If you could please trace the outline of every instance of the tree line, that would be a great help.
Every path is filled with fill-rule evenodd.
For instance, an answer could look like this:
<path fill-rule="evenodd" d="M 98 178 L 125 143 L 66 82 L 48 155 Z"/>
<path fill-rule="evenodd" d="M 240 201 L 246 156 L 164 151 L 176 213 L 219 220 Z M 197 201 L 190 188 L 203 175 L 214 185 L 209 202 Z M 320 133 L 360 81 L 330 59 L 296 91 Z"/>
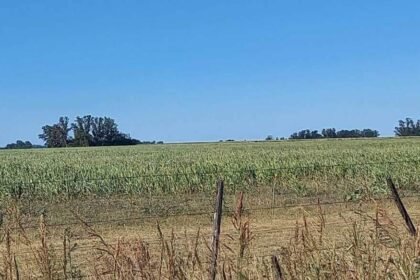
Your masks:
<path fill-rule="evenodd" d="M 8 144 L 4 149 L 27 149 L 49 147 L 47 148 L 68 147 L 109 146 L 147 144 L 163 144 L 162 141 L 142 141 L 130 137 L 130 135 L 119 131 L 118 125 L 114 119 L 107 117 L 95 117 L 89 115 L 82 117 L 77 117 L 71 124 L 68 117 L 60 117 L 57 123 L 43 126 L 39 138 L 44 141 L 44 146 L 34 145 L 31 142 L 19 140 L 14 143 Z M 325 128 L 320 131 L 306 129 L 292 134 L 288 139 L 307 139 L 340 138 L 365 138 L 380 137 L 379 131 L 372 129 L 367 129 L 337 130 L 334 128 Z M 395 136 L 420 136 L 420 120 L 416 121 L 410 118 L 405 118 L 404 120 L 400 120 L 394 130 Z M 275 138 L 270 135 L 264 140 L 270 141 L 273 140 L 286 140 L 286 138 Z M 235 140 L 226 140 L 230 142 Z"/>
<path fill-rule="evenodd" d="M 334 128 L 325 128 L 320 131 L 316 130 L 311 130 L 307 129 L 296 132 L 290 135 L 289 139 L 318 139 L 341 138 L 372 138 L 379 137 L 380 135 L 379 131 L 372 129 L 361 129 L 341 130 L 337 130 Z M 398 124 L 399 125 L 395 127 L 394 132 L 395 136 L 420 136 L 420 120 L 415 121 L 409 117 L 404 120 L 399 120 Z M 273 136 L 269 135 L 266 139 L 268 141 L 274 140 Z M 276 140 L 280 140 L 277 137 Z M 281 138 L 282 141 L 285 138 Z"/>
<path fill-rule="evenodd" d="M 369 129 L 365 129 L 361 130 L 357 129 L 347 130 L 338 130 L 338 131 L 334 128 L 327 128 L 319 132 L 316 130 L 310 130 L 308 129 L 293 133 L 289 138 L 292 139 L 310 139 L 333 138 L 362 138 L 379 137 L 380 135 L 377 130 Z"/>
<path fill-rule="evenodd" d="M 73 123 L 70 122 L 68 117 L 60 117 L 58 123 L 50 125 L 46 125 L 41 128 L 43 132 L 38 137 L 44 141 L 46 147 L 52 148 L 65 147 L 78 147 L 101 146 L 117 146 L 130 145 L 164 143 L 162 142 L 142 142 L 137 139 L 131 138 L 129 134 L 126 134 L 119 131 L 118 125 L 114 119 L 107 117 L 94 117 L 90 115 L 82 117 L 77 116 Z"/>
<path fill-rule="evenodd" d="M 5 149 L 26 149 L 39 148 L 43 148 L 43 146 L 39 145 L 34 145 L 29 141 L 27 141 L 17 140 L 16 143 L 13 143 L 6 145 Z"/>

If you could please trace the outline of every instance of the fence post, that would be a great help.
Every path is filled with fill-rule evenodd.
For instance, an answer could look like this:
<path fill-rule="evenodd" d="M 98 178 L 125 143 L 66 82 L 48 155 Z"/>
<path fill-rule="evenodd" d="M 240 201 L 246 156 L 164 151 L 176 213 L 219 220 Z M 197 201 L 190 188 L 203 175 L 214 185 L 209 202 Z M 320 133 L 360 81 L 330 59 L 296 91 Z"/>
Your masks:
<path fill-rule="evenodd" d="M 275 186 L 275 182 L 274 181 L 272 188 L 272 206 L 271 204 L 272 210 L 272 216 L 276 215 L 275 214 L 276 200 Z"/>
<path fill-rule="evenodd" d="M 408 229 L 408 230 L 412 236 L 416 236 L 416 229 L 404 205 L 400 197 L 393 181 L 390 176 L 389 178 L 388 176 L 387 181 L 388 185 L 391 190 L 392 196 L 404 220 Z"/>
<path fill-rule="evenodd" d="M 18 265 L 17 260 L 15 255 L 14 258 L 15 271 L 16 275 L 16 280 L 20 280 L 19 268 Z"/>
<path fill-rule="evenodd" d="M 273 279 L 276 280 L 284 280 L 283 275 L 280 264 L 277 257 L 276 256 L 272 256 L 272 260 L 273 274 Z"/>
<path fill-rule="evenodd" d="M 215 280 L 217 272 L 217 262 L 219 251 L 220 238 L 221 224 L 222 217 L 223 199 L 224 186 L 224 182 L 222 180 L 217 183 L 217 189 L 218 187 L 216 202 L 214 218 L 213 232 L 212 245 L 212 255 L 210 271 L 210 280 Z"/>
<path fill-rule="evenodd" d="M 68 257 L 67 248 L 67 235 L 68 229 L 65 229 L 64 231 L 63 248 L 63 268 L 64 280 L 66 280 L 68 279 L 67 270 L 67 255 Z"/>

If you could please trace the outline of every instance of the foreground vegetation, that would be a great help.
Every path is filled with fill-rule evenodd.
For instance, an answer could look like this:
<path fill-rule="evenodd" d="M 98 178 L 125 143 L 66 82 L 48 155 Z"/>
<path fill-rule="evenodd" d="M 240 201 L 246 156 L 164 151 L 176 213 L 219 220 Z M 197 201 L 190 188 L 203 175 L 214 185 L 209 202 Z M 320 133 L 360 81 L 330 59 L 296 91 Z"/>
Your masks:
<path fill-rule="evenodd" d="M 184 194 L 213 192 L 216 179 L 224 178 L 228 193 L 234 193 L 239 190 L 252 192 L 256 190 L 279 193 L 288 192 L 304 195 L 328 193 L 353 198 L 366 195 L 385 193 L 386 189 L 384 182 L 385 178 L 390 175 L 396 180 L 402 189 L 418 189 L 420 185 L 420 139 L 416 138 L 397 139 L 289 141 L 252 143 L 254 142 L 198 144 L 148 145 L 131 147 L 54 149 L 15 151 L 0 151 L 0 196 L 5 197 L 51 198 L 56 197 L 68 198 L 86 196 Z"/>
<path fill-rule="evenodd" d="M 415 225 L 419 225 L 420 153 L 420 138 L 401 139 L 289 141 L 274 142 L 159 145 L 145 145 L 134 147 L 53 149 L 0 151 L 0 218 L 0 279 L 208 279 L 210 264 L 212 227 L 215 181 L 224 178 L 227 193 L 224 198 L 221 243 L 217 279 L 273 279 L 271 256 L 278 256 L 285 279 L 420 279 L 420 237 L 409 235 L 394 203 L 381 197 L 388 193 L 385 178 L 391 175 L 396 182 Z M 245 201 L 238 191 L 245 191 Z"/>
<path fill-rule="evenodd" d="M 311 207 L 289 209 L 283 208 L 271 214 L 269 209 L 263 212 L 244 210 L 250 204 L 238 197 L 235 210 L 223 218 L 220 253 L 217 279 L 280 279 L 273 277 L 271 256 L 277 256 L 285 279 L 420 279 L 420 236 L 410 236 L 394 204 L 383 201 L 329 205 L 318 204 Z M 49 224 L 49 212 L 40 214 L 38 218 L 31 216 L 26 207 L 19 200 L 5 206 L 4 222 L 0 228 L 0 278 L 5 280 L 30 279 L 179 279 L 208 279 L 210 266 L 211 246 L 211 215 L 204 217 L 179 217 L 172 219 L 161 218 L 158 223 L 144 217 L 135 227 L 129 218 L 119 225 L 114 218 L 102 223 L 86 220 L 75 208 L 72 212 L 76 223 L 63 217 L 60 224 Z M 417 225 L 420 211 L 418 198 L 405 201 Z M 109 209 L 100 208 L 101 212 Z"/>

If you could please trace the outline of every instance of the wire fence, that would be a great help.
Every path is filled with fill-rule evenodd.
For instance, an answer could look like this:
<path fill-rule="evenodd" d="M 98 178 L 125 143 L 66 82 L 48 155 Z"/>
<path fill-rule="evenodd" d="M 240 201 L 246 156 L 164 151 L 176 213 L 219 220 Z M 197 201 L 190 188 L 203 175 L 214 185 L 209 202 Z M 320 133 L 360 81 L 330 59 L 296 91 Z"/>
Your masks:
<path fill-rule="evenodd" d="M 92 226 L 105 224 L 111 226 L 115 224 L 125 225 L 136 221 L 157 220 L 172 218 L 180 218 L 202 216 L 212 217 L 214 214 L 214 210 L 208 210 L 206 211 L 195 211 L 191 212 L 187 211 L 181 211 L 177 213 L 169 213 L 152 215 L 141 213 L 134 217 L 127 215 L 130 217 L 118 218 L 83 220 L 84 223 Z M 279 206 L 256 207 L 244 208 L 243 211 L 246 214 L 253 214 L 260 212 L 278 210 L 283 210 L 295 208 L 307 208 L 331 206 L 344 205 L 356 205 L 363 203 L 375 201 L 375 202 L 380 203 L 387 201 L 391 202 L 393 198 L 383 197 L 371 198 L 367 200 L 363 201 L 336 200 L 334 201 L 322 201 L 316 196 L 311 198 L 316 202 L 284 204 Z M 59 216 L 63 220 L 74 220 L 70 222 L 50 223 L 45 224 L 50 228 L 80 226 L 81 223 L 76 212 L 69 211 L 71 212 L 69 216 Z M 29 226 L 24 226 L 20 228 L 13 227 L 12 230 L 23 229 L 35 229 L 39 227 L 39 225 L 31 225 Z M 405 198 L 420 198 L 420 192 L 418 193 L 412 193 L 408 195 L 401 195 Z M 230 216 L 235 213 L 235 209 L 228 209 L 223 212 L 223 216 Z M 121 210 L 121 214 L 131 214 L 137 212 L 129 212 L 125 210 Z M 207 197 L 207 201 L 211 200 Z M 115 212 L 111 213 L 115 216 Z"/>
<path fill-rule="evenodd" d="M 268 229 L 252 229 L 252 234 L 257 237 L 266 237 L 271 234 L 282 235 L 283 238 L 272 239 L 273 243 L 264 245 L 268 248 L 277 247 L 285 244 L 295 237 L 293 237 L 297 229 L 298 231 L 307 227 L 300 217 L 299 219 L 290 219 L 289 221 L 291 225 L 287 226 L 281 225 L 279 228 L 275 223 Z M 340 229 L 346 229 L 352 226 L 348 221 L 342 219 L 337 221 L 327 222 L 320 224 L 319 220 L 308 217 L 306 223 L 312 226 L 321 227 L 327 228 L 333 226 L 335 230 Z M 161 245 L 163 241 L 161 238 L 143 238 L 139 235 L 138 237 L 134 237 L 132 241 L 121 241 L 120 238 L 109 240 L 109 244 L 115 245 L 117 242 L 121 245 L 131 245 L 138 240 L 149 245 Z M 346 212 L 350 213 L 354 213 L 357 215 L 352 217 L 354 222 L 363 223 L 367 223 L 372 226 L 361 231 L 366 233 L 370 232 L 374 229 L 375 221 L 375 217 L 369 216 L 366 212 L 363 218 L 359 216 L 355 209 L 347 209 L 341 212 L 341 214 Z M 53 227 L 71 226 L 78 225 L 82 226 L 85 224 L 90 226 L 99 225 L 104 223 L 111 224 L 117 221 L 115 220 L 109 220 L 105 221 L 90 221 L 92 222 L 81 221 L 74 223 L 47 225 L 48 228 Z M 178 232 L 175 238 L 178 241 L 192 240 L 197 236 L 196 232 L 187 234 L 180 232 Z M 101 246 L 97 244 L 89 244 L 87 245 L 77 245 L 76 249 L 79 251 L 90 251 Z M 234 229 L 230 228 L 221 234 L 222 240 L 227 240 L 229 243 L 229 238 L 239 232 Z M 86 238 L 76 238 L 74 242 L 84 241 L 90 243 L 98 243 L 100 240 L 84 237 Z M 200 236 L 207 236 L 210 240 L 210 229 L 204 231 L 199 228 L 196 230 L 200 230 Z M 398 220 L 400 217 L 399 213 L 389 213 L 387 218 Z M 31 250 L 20 250 L 18 255 L 30 255 L 35 253 Z M 49 250 L 56 251 L 62 251 L 63 249 L 61 245 L 50 247 Z M 420 219 L 420 211 L 419 213 L 411 214 L 411 218 Z M 20 230 L 29 229 L 31 228 L 13 228 L 10 230 Z M 321 206 L 324 204 L 317 204 L 316 206 Z M 303 205 L 300 207 L 304 207 L 307 205 Z M 156 230 L 156 236 L 158 235 Z"/>
<path fill-rule="evenodd" d="M 84 220 L 85 223 L 93 226 L 98 225 L 125 225 L 137 222 L 143 222 L 149 220 L 157 220 L 173 218 L 180 218 L 202 216 L 212 217 L 214 213 L 213 208 L 213 203 L 211 197 L 203 196 L 197 202 L 197 198 L 193 195 L 192 199 L 197 205 L 202 206 L 207 203 L 207 209 L 193 209 L 193 212 L 189 209 L 173 209 L 169 212 L 150 214 L 146 213 L 141 208 L 131 207 L 135 208 L 129 211 L 126 209 L 111 210 L 112 212 L 111 218 L 91 219 Z M 310 202 L 298 203 L 291 202 L 282 203 L 278 205 L 269 202 L 269 206 L 261 206 L 245 208 L 242 210 L 248 214 L 256 213 L 264 211 L 285 210 L 283 209 L 300 208 L 319 207 L 339 205 L 361 204 L 362 200 L 330 200 L 324 201 L 318 196 L 310 196 L 302 198 L 310 199 Z M 60 214 L 59 219 L 65 222 L 48 222 L 48 214 L 46 221 L 49 228 L 69 227 L 81 225 L 79 220 L 75 219 L 75 212 L 70 211 L 67 215 Z M 40 216 L 36 216 L 31 219 L 27 219 L 26 224 L 31 224 L 22 226 L 23 230 L 39 228 L 35 220 Z M 369 197 L 368 201 L 373 200 L 377 202 L 391 201 L 390 197 L 378 196 L 376 197 Z M 401 193 L 403 198 L 420 198 L 420 192 L 408 192 L 408 194 Z M 223 212 L 224 216 L 229 216 L 234 213 L 235 201 L 232 202 L 234 203 Z M 166 209 L 171 209 L 171 205 L 165 205 Z M 123 202 L 123 199 L 118 199 L 117 202 Z M 158 200 L 161 196 L 153 197 Z M 174 203 L 182 203 L 182 201 L 177 201 Z M 10 228 L 13 230 L 19 229 L 17 228 Z M 284 195 L 292 194 L 291 192 Z M 117 216 L 125 216 L 115 218 Z M 101 199 L 106 200 L 108 199 L 102 198 Z"/>
<path fill-rule="evenodd" d="M 67 228 L 77 226 L 93 226 L 106 225 L 112 227 L 117 230 L 118 226 L 123 226 L 136 221 L 144 221 L 150 219 L 157 221 L 166 218 L 179 218 L 199 216 L 205 216 L 212 217 L 215 211 L 203 211 L 201 212 L 197 212 L 177 213 L 165 215 L 140 215 L 136 217 L 109 219 L 83 220 L 75 214 L 73 217 L 75 221 L 58 223 L 48 223 L 45 225 L 49 228 Z M 322 208 L 327 206 L 344 205 L 353 205 L 360 204 L 360 201 L 325 201 L 325 202 L 318 200 L 317 202 L 285 205 L 273 207 L 266 207 L 244 208 L 242 210 L 245 215 L 254 214 L 261 211 L 284 210 L 294 208 L 308 208 L 312 207 Z M 300 226 L 293 225 L 287 227 L 283 226 L 279 229 L 274 227 L 269 229 L 257 229 L 252 232 L 255 234 L 283 233 L 292 230 L 296 230 Z M 325 223 L 325 226 L 329 226 L 333 225 L 339 227 L 347 227 L 349 222 L 343 221 L 335 222 L 329 222 Z M 30 226 L 13 227 L 9 230 L 26 230 L 39 228 L 39 225 L 32 225 Z M 391 201 L 391 198 L 379 198 L 381 199 L 371 200 L 377 203 L 383 203 L 386 201 Z M 353 212 L 356 210 L 352 207 L 344 209 L 340 209 L 340 213 L 349 212 Z M 228 210 L 223 212 L 226 217 L 232 216 L 236 212 L 232 210 Z M 151 244 L 159 244 L 160 240 L 158 239 L 148 239 L 147 242 Z M 406 196 L 404 198 L 420 198 L 420 193 Z M 80 247 L 79 245 L 78 249 L 92 249 L 92 246 Z M 420 217 L 420 213 L 412 214 L 412 217 Z M 289 221 L 296 221 L 296 219 L 290 216 Z M 288 220 L 282 219 L 283 223 Z"/>
<path fill-rule="evenodd" d="M 118 209 L 119 212 L 113 212 L 110 218 L 84 219 L 82 215 L 73 210 L 66 216 L 61 216 L 61 222 L 49 222 L 47 212 L 46 227 L 58 231 L 62 228 L 81 227 L 100 227 L 104 225 L 116 230 L 120 227 L 148 220 L 158 221 L 163 219 L 207 216 L 210 220 L 214 214 L 212 207 L 214 202 L 213 196 L 204 195 L 199 194 L 181 194 L 180 197 L 192 201 L 197 205 L 206 207 L 202 209 L 175 208 L 163 213 L 148 214 L 139 210 L 145 205 L 134 205 L 128 212 L 128 208 Z M 332 199 L 323 197 L 319 194 L 299 198 L 309 200 L 307 201 L 296 200 L 291 202 L 283 201 L 277 201 L 275 197 L 280 197 L 299 194 L 295 191 L 285 192 L 273 192 L 267 196 L 273 198 L 266 201 L 261 205 L 242 208 L 243 213 L 247 215 L 254 215 L 259 212 L 280 211 L 295 208 L 307 209 L 316 207 L 321 210 L 330 206 L 334 207 L 342 205 L 353 206 L 373 202 L 382 204 L 393 199 L 386 195 L 370 196 L 365 200 Z M 278 227 L 274 224 L 267 228 L 257 228 L 252 230 L 253 235 L 262 238 L 267 238 L 271 235 L 276 235 L 272 240 L 264 245 L 264 252 L 251 256 L 255 258 L 263 258 L 272 256 L 273 249 L 289 242 L 295 232 L 305 227 L 305 224 L 292 224 L 297 219 L 290 216 L 289 224 Z M 370 162 L 347 164 L 320 165 L 285 167 L 281 168 L 255 169 L 259 172 L 277 172 L 282 170 L 327 168 L 361 166 L 420 163 L 420 160 L 404 160 L 406 161 Z M 112 178 L 84 178 L 80 182 L 107 180 L 117 180 L 143 178 L 158 176 L 166 177 L 171 176 L 184 176 L 195 175 L 199 173 L 160 174 Z M 94 239 L 85 236 L 77 242 L 84 243 L 74 248 L 79 252 L 92 252 L 99 248 Z M 34 220 L 28 219 L 21 226 L 7 228 L 11 231 L 37 230 L 39 227 Z M 337 230 L 348 228 L 352 225 L 347 221 L 343 219 L 324 223 L 323 227 L 331 227 Z M 225 205 L 224 218 L 235 215 L 235 200 L 233 195 L 231 205 Z M 420 199 L 420 192 L 415 191 L 402 192 L 401 197 L 409 199 Z M 150 204 L 146 208 L 153 207 L 153 200 L 168 199 L 167 195 L 147 196 L 145 202 Z M 220 171 L 198 174 L 202 175 L 216 175 L 247 172 L 250 170 Z M 141 240 L 151 246 L 159 246 L 163 242 L 161 238 L 146 238 Z M 98 198 L 98 201 L 121 203 L 127 202 L 127 198 Z M 35 250 L 20 250 L 14 255 L 22 258 L 36 254 Z M 229 229 L 222 233 L 221 238 L 228 241 L 231 235 L 237 234 L 236 230 Z M 62 183 L 64 180 L 54 180 L 50 181 L 34 181 L 29 184 Z M 340 209 L 340 213 L 349 212 L 355 213 L 355 207 Z M 49 250 L 59 252 L 63 248 L 59 246 L 51 246 Z M 363 218 L 359 216 L 358 222 L 365 222 L 371 218 L 367 216 Z M 420 212 L 415 212 L 410 216 L 416 219 L 420 218 Z M 317 250 L 345 249 L 344 247 L 338 248 L 318 248 Z M 95 275 L 84 274 L 81 278 L 89 278 Z M 398 213 L 392 213 L 390 217 L 397 219 Z M 180 237 L 178 239 L 193 238 L 194 235 Z M 210 239 L 210 230 L 203 233 Z M 184 202 L 181 200 L 173 199 L 175 204 Z M 373 228 L 365 228 L 365 233 L 371 232 Z M 164 208 L 171 208 L 171 204 L 165 204 Z M 125 241 L 124 245 L 130 245 L 132 241 Z M 115 218 L 116 214 L 125 216 Z M 256 195 L 250 192 L 249 196 Z M 115 243 L 116 239 L 109 242 Z M 79 182 L 78 179 L 71 182 Z M 283 214 L 282 219 L 286 221 Z M 102 209 L 93 209 L 97 211 Z"/>

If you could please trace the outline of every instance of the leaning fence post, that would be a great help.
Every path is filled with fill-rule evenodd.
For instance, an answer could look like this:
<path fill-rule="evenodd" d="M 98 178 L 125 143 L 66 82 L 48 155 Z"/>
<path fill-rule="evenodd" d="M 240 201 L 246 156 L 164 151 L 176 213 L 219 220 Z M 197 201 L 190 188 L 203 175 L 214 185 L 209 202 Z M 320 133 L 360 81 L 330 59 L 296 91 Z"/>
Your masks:
<path fill-rule="evenodd" d="M 283 275 L 280 264 L 277 257 L 276 256 L 272 256 L 272 261 L 273 275 L 273 279 L 276 280 L 284 280 Z"/>
<path fill-rule="evenodd" d="M 20 277 L 18 265 L 16 258 L 16 256 L 14 256 L 15 274 L 16 272 L 16 280 L 20 280 Z"/>
<path fill-rule="evenodd" d="M 399 195 L 394 183 L 390 177 L 388 177 L 387 180 L 388 185 L 391 190 L 392 196 L 404 220 L 407 226 L 408 230 L 412 236 L 416 236 L 416 229 L 404 205 Z"/>
<path fill-rule="evenodd" d="M 221 226 L 222 214 L 223 202 L 224 182 L 220 180 L 217 184 L 217 189 L 218 187 L 216 202 L 214 218 L 213 232 L 212 245 L 212 255 L 210 271 L 210 280 L 215 280 L 217 271 L 217 262 L 219 251 L 220 236 Z"/>

